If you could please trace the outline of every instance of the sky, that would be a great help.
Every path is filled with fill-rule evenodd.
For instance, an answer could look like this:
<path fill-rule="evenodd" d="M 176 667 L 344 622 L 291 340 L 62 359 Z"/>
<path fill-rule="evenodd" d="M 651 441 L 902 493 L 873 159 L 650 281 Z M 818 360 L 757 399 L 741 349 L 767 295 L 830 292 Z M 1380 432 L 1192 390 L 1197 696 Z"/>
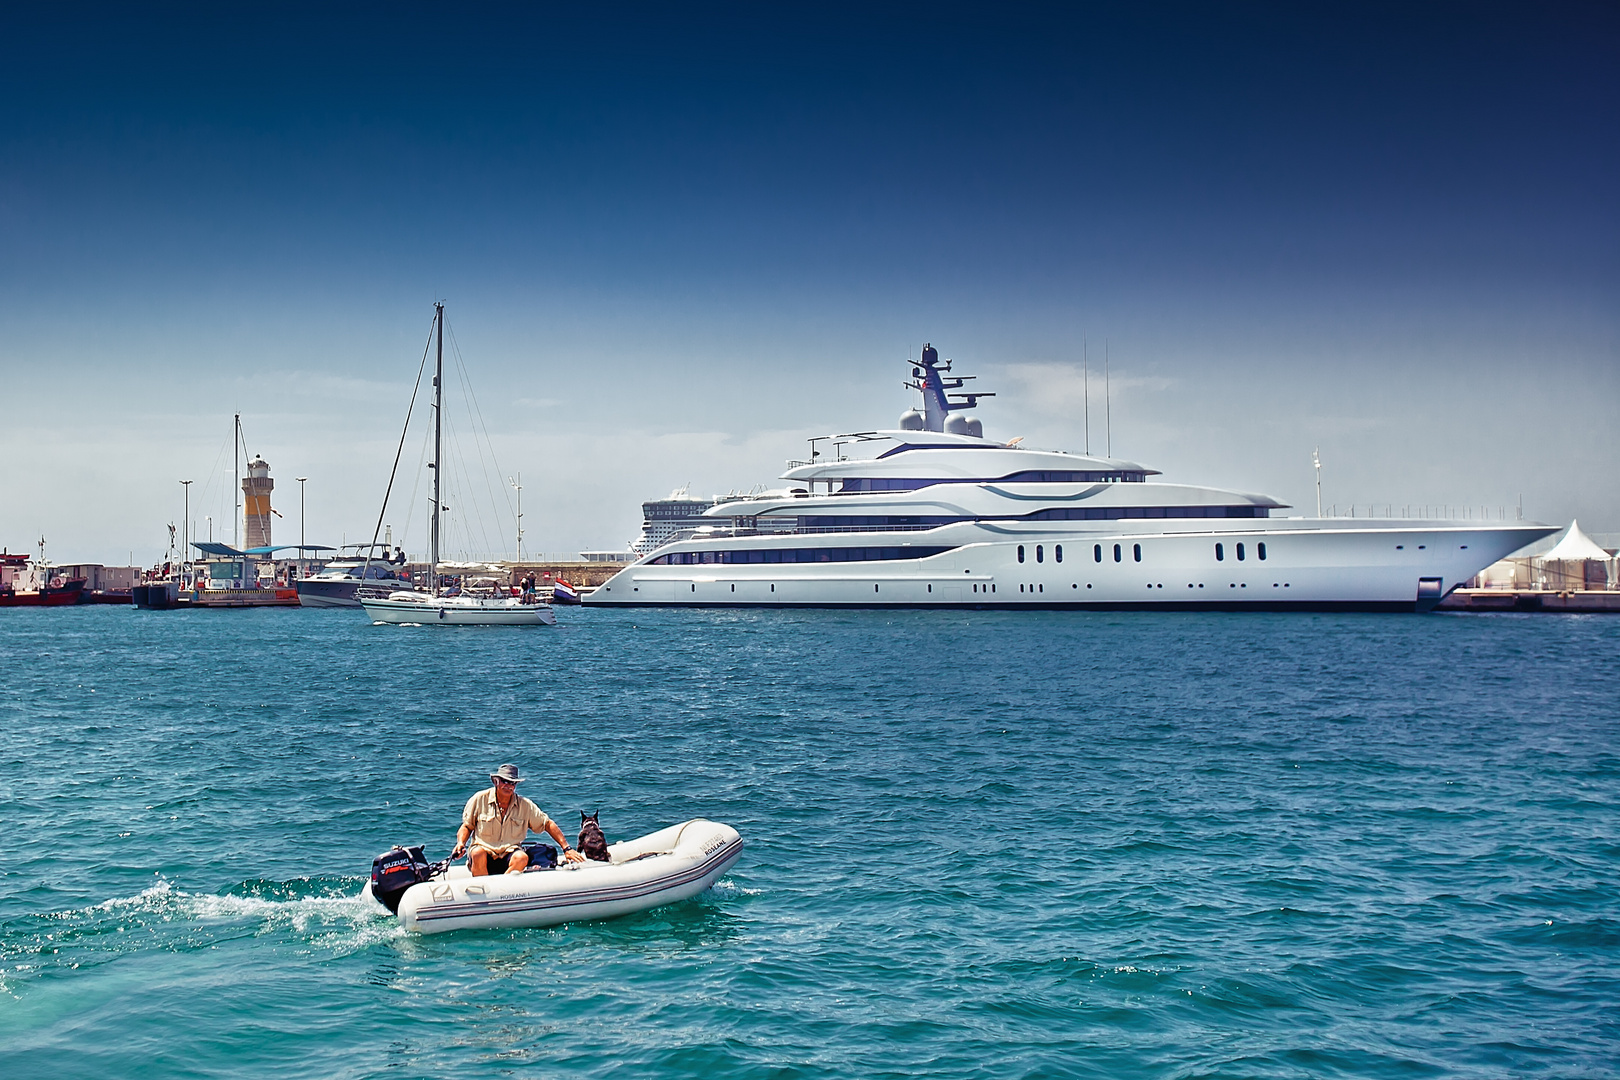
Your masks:
<path fill-rule="evenodd" d="M 194 536 L 230 539 L 232 415 L 276 479 L 277 542 L 356 543 L 384 519 L 414 554 L 426 548 L 421 428 L 411 428 L 388 510 L 381 504 L 437 301 L 445 302 L 453 355 L 478 404 L 461 412 L 460 554 L 513 554 L 512 477 L 522 477 L 526 554 L 620 548 L 638 532 L 641 502 L 684 486 L 701 496 L 772 485 L 813 434 L 890 427 L 916 399 L 901 385 L 925 340 L 995 395 L 978 409 L 988 435 L 1056 449 L 1086 449 L 1085 369 L 1109 382 L 1091 381 L 1090 447 L 1160 469 L 1167 479 L 1267 494 L 1314 514 L 1313 449 L 1320 448 L 1324 508 L 1361 514 L 1439 506 L 1620 532 L 1620 10 L 1610 4 L 1437 4 L 843 5 L 32 5 L 9 12 L 0 133 L 1 547 L 31 551 L 43 535 L 54 562 L 150 563 L 162 557 L 189 478 Z"/>

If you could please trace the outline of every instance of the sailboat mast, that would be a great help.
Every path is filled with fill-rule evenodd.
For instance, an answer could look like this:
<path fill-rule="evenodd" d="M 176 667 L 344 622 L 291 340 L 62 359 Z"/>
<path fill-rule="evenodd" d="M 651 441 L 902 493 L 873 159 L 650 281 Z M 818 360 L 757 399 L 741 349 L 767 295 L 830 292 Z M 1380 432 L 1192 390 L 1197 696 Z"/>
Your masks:
<path fill-rule="evenodd" d="M 441 469 L 442 404 L 443 345 L 443 303 L 436 303 L 437 340 L 436 371 L 434 379 L 435 396 L 434 419 L 433 504 L 430 531 L 430 591 L 437 594 L 437 564 L 439 560 L 441 495 L 440 491 Z"/>

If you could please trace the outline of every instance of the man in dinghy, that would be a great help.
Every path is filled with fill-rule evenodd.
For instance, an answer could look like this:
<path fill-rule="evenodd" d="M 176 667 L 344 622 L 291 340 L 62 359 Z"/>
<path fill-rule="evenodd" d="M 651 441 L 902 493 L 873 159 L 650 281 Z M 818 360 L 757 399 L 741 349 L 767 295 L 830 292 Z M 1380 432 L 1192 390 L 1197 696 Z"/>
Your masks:
<path fill-rule="evenodd" d="M 515 785 L 523 780 L 514 764 L 506 763 L 489 776 L 493 787 L 478 792 L 468 800 L 451 858 L 456 859 L 468 852 L 468 868 L 473 876 L 521 873 L 529 863 L 528 855 L 522 846 L 529 832 L 548 834 L 558 843 L 569 862 L 581 862 L 585 857 L 566 841 L 557 825 L 532 801 L 516 793 Z"/>

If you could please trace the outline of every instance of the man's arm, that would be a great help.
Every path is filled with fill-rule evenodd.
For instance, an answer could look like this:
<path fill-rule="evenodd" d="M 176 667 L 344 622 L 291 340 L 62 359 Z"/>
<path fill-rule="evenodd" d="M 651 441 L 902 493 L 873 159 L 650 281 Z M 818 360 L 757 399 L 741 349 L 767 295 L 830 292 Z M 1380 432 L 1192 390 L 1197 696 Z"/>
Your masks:
<path fill-rule="evenodd" d="M 473 834 L 474 807 L 478 797 L 476 793 L 468 802 L 464 809 L 462 823 L 458 831 L 455 845 L 451 853 L 451 859 L 458 859 L 465 853 L 466 847 Z"/>
<path fill-rule="evenodd" d="M 584 860 L 584 856 L 570 845 L 563 836 L 559 828 L 553 820 L 546 818 L 545 829 L 551 837 L 555 839 L 560 846 L 567 860 L 573 862 L 580 862 Z"/>

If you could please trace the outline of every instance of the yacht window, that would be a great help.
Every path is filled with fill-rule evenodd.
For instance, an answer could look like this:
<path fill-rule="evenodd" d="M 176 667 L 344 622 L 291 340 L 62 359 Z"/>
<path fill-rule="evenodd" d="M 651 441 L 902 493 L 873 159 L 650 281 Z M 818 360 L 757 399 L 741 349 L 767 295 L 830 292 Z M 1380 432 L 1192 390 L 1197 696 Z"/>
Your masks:
<path fill-rule="evenodd" d="M 1215 545 L 1215 556 L 1217 561 L 1224 561 L 1224 545 L 1218 542 Z"/>
<path fill-rule="evenodd" d="M 1103 558 L 1103 552 L 1101 544 L 1094 545 L 1094 561 L 1098 563 L 1102 562 Z"/>
<path fill-rule="evenodd" d="M 1142 562 L 1142 551 L 1140 543 L 1136 544 L 1133 544 L 1133 553 L 1134 561 L 1138 562 Z"/>
<path fill-rule="evenodd" d="M 1018 545 L 1017 550 L 1017 561 L 1021 563 L 1025 562 L 1025 550 L 1023 545 Z"/>
<path fill-rule="evenodd" d="M 1061 544 L 1055 546 L 1054 553 L 1056 562 L 1061 563 L 1063 560 L 1063 549 Z"/>
<path fill-rule="evenodd" d="M 1117 563 L 1122 561 L 1122 550 L 1121 545 L 1117 543 L 1113 545 L 1113 557 L 1115 562 Z"/>
<path fill-rule="evenodd" d="M 1256 544 L 1258 557 L 1261 561 L 1265 561 L 1267 557 L 1266 543 L 1260 542 Z"/>
<path fill-rule="evenodd" d="M 1245 546 L 1242 542 L 1236 543 L 1236 556 L 1239 561 L 1245 561 Z"/>
<path fill-rule="evenodd" d="M 1044 552 L 1043 545 L 1037 545 L 1035 549 L 1035 557 L 1037 563 L 1042 563 L 1044 560 Z"/>

